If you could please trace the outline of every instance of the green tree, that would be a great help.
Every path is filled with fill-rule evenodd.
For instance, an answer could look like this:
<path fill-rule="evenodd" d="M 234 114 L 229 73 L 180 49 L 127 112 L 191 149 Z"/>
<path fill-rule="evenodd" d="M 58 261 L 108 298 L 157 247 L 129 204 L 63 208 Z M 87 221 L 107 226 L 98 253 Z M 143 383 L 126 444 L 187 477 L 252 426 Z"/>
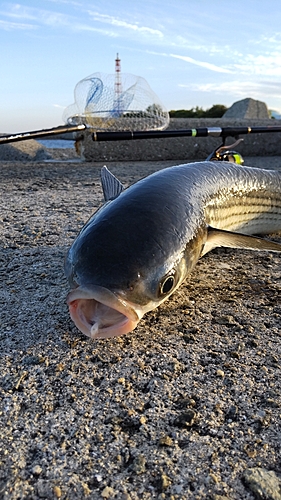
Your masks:
<path fill-rule="evenodd" d="M 171 110 L 169 113 L 171 118 L 221 118 L 227 109 L 227 107 L 225 106 L 220 104 L 216 104 L 206 110 L 205 110 L 201 107 L 197 106 L 194 108 L 189 109 Z"/>
<path fill-rule="evenodd" d="M 163 112 L 163 111 L 162 107 L 158 104 L 153 103 L 155 104 L 150 105 L 146 108 L 146 112 L 153 115 L 162 114 Z"/>
<path fill-rule="evenodd" d="M 217 105 L 214 105 L 210 108 L 205 111 L 205 117 L 215 118 L 219 118 L 223 116 L 227 109 L 227 107 L 223 105 L 219 104 L 215 104 Z"/>

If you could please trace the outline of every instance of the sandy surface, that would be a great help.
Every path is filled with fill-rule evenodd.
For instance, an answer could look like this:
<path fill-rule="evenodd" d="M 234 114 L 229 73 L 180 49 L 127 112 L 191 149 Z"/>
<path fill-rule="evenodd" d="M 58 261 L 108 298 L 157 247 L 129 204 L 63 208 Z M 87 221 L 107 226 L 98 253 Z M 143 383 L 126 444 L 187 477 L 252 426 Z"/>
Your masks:
<path fill-rule="evenodd" d="M 64 255 L 79 229 L 102 201 L 99 177 L 100 163 L 66 162 L 0 162 L 1 184 L 0 220 L 4 222 L 1 234 L 1 285 L 0 432 L 0 498 L 7 499 L 132 499 L 170 499 L 253 500 L 260 490 L 260 498 L 280 499 L 281 457 L 280 453 L 281 431 L 281 357 L 280 255 L 221 249 L 214 251 L 201 260 L 188 280 L 172 298 L 143 319 L 135 331 L 121 338 L 93 341 L 80 334 L 70 319 L 65 301 L 68 288 L 63 271 Z M 126 185 L 172 163 L 107 163 L 107 165 Z M 281 158 L 248 159 L 247 164 L 275 168 L 281 167 Z"/>

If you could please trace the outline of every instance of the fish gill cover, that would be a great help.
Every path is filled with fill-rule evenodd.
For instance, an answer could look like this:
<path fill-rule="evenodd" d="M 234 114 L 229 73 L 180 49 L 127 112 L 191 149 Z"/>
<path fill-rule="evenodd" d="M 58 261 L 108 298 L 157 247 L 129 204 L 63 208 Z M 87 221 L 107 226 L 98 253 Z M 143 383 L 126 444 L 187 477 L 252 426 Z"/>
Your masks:
<path fill-rule="evenodd" d="M 130 131 L 137 130 L 141 131 L 152 130 L 162 130 L 168 127 L 169 121 L 169 114 L 167 110 L 144 78 L 130 74 L 122 73 L 122 79 L 116 87 L 116 75 L 97 72 L 79 81 L 74 90 L 74 94 L 75 102 L 66 108 L 63 114 L 63 118 L 66 123 L 72 125 L 81 124 L 86 124 L 98 131 Z"/>

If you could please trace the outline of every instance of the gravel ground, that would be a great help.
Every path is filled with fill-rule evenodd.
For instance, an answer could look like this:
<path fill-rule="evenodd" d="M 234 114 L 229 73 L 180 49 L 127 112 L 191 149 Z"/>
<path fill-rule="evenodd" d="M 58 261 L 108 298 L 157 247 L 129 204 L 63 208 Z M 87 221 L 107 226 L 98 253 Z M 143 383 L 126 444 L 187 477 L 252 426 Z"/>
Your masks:
<path fill-rule="evenodd" d="M 158 498 L 169 499 L 252 500 L 256 498 L 281 500 L 281 400 L 280 255 L 224 249 L 215 250 L 200 261 L 193 273 L 169 301 L 145 316 L 135 331 L 123 337 L 94 341 L 80 334 L 70 319 L 65 300 L 68 288 L 63 271 L 64 254 L 78 231 L 102 200 L 99 172 L 102 164 L 74 161 L 66 162 L 0 162 L 1 182 L 1 272 L 2 278 L 0 408 L 0 499 L 114 499 L 128 500 Z M 107 163 L 108 168 L 127 185 L 172 162 Z M 281 169 L 281 158 L 248 158 L 247 164 Z"/>

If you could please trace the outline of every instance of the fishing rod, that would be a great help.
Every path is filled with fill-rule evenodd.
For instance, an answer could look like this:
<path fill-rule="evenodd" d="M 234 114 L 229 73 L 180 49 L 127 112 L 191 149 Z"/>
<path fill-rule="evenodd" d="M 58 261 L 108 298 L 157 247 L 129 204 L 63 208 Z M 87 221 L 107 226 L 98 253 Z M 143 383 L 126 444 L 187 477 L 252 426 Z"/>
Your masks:
<path fill-rule="evenodd" d="M 243 126 L 245 127 L 203 127 L 187 129 L 169 130 L 147 131 L 96 131 L 92 133 L 92 137 L 93 141 L 115 141 L 130 140 L 153 139 L 160 138 L 185 137 L 221 137 L 225 139 L 228 137 L 233 137 L 237 138 L 241 135 L 244 135 L 252 133 L 264 133 L 281 132 L 281 126 L 265 126 L 249 127 Z"/>
<path fill-rule="evenodd" d="M 55 135 L 76 132 L 80 132 L 86 129 L 88 125 L 81 124 L 76 125 L 72 125 L 60 126 L 47 129 L 38 130 L 27 132 L 15 134 L 8 134 L 0 137 L 0 145 L 15 142 L 26 140 L 51 137 Z M 79 138 L 82 139 L 83 135 Z M 78 135 L 77 140 L 79 139 Z"/>
<path fill-rule="evenodd" d="M 240 135 L 246 135 L 252 133 L 264 133 L 281 132 L 281 126 L 271 126 L 243 127 L 204 127 L 188 129 L 153 131 L 140 131 L 132 132 L 128 131 L 118 132 L 93 132 L 92 137 L 93 141 L 107 141 L 130 140 L 181 137 L 222 137 L 222 143 L 205 159 L 212 161 L 228 161 L 232 163 L 243 164 L 244 160 L 241 153 L 231 149 L 245 139 L 239 138 Z M 233 144 L 226 146 L 225 143 L 227 137 L 233 137 L 237 140 Z"/>
<path fill-rule="evenodd" d="M 255 133 L 268 133 L 281 132 L 281 126 L 277 126 L 237 127 L 203 127 L 186 129 L 168 130 L 132 131 L 92 131 L 93 129 L 90 125 L 80 124 L 74 125 L 68 125 L 51 128 L 9 135 L 0 136 L 0 145 L 19 141 L 47 137 L 68 133 L 77 132 L 82 132 L 76 138 L 76 140 L 83 140 L 84 136 L 83 131 L 88 130 L 92 135 L 93 141 L 97 142 L 112 141 L 135 140 L 181 137 L 221 137 L 224 145 L 226 137 L 234 137 L 238 139 L 240 135 L 245 135 Z"/>

